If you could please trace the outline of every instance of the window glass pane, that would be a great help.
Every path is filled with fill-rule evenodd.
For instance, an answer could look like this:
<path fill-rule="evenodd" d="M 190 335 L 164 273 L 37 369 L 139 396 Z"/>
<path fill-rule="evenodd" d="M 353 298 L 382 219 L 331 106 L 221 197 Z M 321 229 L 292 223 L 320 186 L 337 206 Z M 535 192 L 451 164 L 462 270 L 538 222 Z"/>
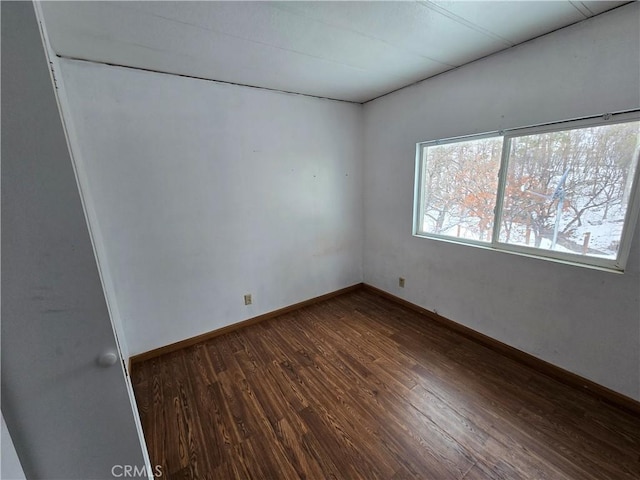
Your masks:
<path fill-rule="evenodd" d="M 501 153 L 503 141 L 502 136 L 423 147 L 422 176 L 423 208 L 419 226 L 422 233 L 437 234 L 480 241 L 491 242 L 494 219 L 494 213 Z"/>
<path fill-rule="evenodd" d="M 635 170 L 638 160 L 638 148 L 640 121 L 515 137 L 511 139 L 509 163 L 505 188 L 499 242 L 609 259 L 617 258 Z"/>

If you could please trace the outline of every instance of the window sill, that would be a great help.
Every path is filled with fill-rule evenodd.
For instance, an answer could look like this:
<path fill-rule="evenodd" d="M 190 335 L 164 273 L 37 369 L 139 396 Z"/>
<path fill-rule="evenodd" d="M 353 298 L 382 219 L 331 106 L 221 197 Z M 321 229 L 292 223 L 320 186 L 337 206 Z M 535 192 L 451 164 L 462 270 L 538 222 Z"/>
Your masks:
<path fill-rule="evenodd" d="M 569 258 L 560 258 L 553 256 L 549 256 L 535 253 L 534 249 L 525 247 L 506 248 L 501 244 L 496 244 L 481 242 L 470 240 L 460 240 L 454 238 L 421 233 L 413 233 L 414 237 L 457 245 L 467 247 L 473 247 L 485 250 L 535 259 L 545 261 L 610 273 L 619 274 L 624 274 L 624 266 L 621 267 L 613 265 L 597 265 L 593 263 L 582 262 Z M 593 261 L 593 256 L 588 258 Z"/>

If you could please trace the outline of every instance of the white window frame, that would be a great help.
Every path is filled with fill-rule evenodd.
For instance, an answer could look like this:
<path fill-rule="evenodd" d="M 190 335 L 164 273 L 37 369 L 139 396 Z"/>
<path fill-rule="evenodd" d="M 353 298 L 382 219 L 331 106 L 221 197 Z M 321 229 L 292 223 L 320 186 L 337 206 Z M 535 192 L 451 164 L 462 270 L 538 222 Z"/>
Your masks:
<path fill-rule="evenodd" d="M 640 208 L 640 197 L 638 185 L 640 181 L 640 157 L 635 170 L 617 256 L 615 259 L 609 259 L 499 242 L 499 235 L 502 219 L 504 196 L 508 169 L 511 140 L 515 137 L 628 122 L 633 121 L 640 121 L 640 110 L 616 114 L 608 114 L 589 118 L 521 128 L 421 142 L 416 144 L 413 225 L 413 236 L 453 243 L 467 245 L 530 257 L 620 273 L 624 271 L 629 255 Z M 493 137 L 503 137 L 503 145 L 498 176 L 498 183 L 494 213 L 492 241 L 481 241 L 420 231 L 424 214 L 424 186 L 423 177 L 425 166 L 425 152 L 428 147 L 472 140 L 478 140 Z M 636 150 L 635 155 L 640 155 L 640 150 Z"/>

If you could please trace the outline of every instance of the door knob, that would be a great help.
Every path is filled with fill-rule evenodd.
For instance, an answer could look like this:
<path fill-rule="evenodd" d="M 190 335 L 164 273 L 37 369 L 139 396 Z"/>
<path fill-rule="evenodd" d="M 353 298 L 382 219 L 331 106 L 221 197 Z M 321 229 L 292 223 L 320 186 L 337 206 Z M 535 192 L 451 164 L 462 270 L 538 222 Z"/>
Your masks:
<path fill-rule="evenodd" d="M 112 351 L 107 351 L 99 356 L 97 360 L 98 365 L 105 367 L 109 367 L 114 365 L 118 362 L 118 358 L 117 354 Z"/>

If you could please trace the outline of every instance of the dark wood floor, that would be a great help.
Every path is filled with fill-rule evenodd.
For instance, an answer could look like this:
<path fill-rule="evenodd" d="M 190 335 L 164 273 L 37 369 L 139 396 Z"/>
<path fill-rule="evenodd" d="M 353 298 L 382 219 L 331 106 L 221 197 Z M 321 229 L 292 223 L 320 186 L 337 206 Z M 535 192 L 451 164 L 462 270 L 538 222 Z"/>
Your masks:
<path fill-rule="evenodd" d="M 134 366 L 132 377 L 152 464 L 163 465 L 164 478 L 239 479 L 484 479 L 616 480 L 640 478 L 640 419 L 548 378 L 440 326 L 414 312 L 362 289 Z"/>

